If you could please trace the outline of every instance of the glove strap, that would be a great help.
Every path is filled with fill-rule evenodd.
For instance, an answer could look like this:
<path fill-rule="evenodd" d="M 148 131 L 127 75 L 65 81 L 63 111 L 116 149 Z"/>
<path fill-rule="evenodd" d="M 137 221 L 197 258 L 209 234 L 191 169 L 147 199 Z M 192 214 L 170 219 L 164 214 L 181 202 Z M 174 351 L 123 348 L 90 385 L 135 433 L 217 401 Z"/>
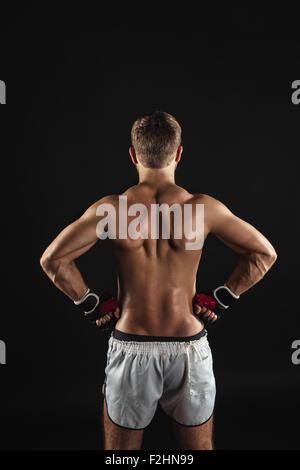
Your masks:
<path fill-rule="evenodd" d="M 213 290 L 213 295 L 216 300 L 220 306 L 221 308 L 226 309 L 230 307 L 234 302 L 240 298 L 240 296 L 238 296 L 231 291 L 227 286 L 220 286 Z"/>
<path fill-rule="evenodd" d="M 94 292 L 90 289 L 88 289 L 88 290 L 84 296 L 79 300 L 78 301 L 74 301 L 74 304 L 81 307 L 83 311 L 86 316 L 94 312 L 94 311 L 98 306 L 100 302 L 100 297 Z"/>

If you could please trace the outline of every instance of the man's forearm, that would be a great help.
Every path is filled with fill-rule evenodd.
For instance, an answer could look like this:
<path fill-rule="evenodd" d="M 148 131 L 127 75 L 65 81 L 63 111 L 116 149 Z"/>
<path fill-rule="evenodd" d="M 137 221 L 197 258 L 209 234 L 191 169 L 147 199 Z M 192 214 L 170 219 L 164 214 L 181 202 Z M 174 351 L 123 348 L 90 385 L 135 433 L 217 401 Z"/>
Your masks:
<path fill-rule="evenodd" d="M 256 284 L 262 279 L 272 266 L 276 260 L 277 257 L 275 251 L 265 255 L 253 253 L 255 254 L 245 255 L 241 256 L 237 265 L 232 274 L 229 278 L 225 284 L 231 291 L 237 295 L 240 295 L 252 287 Z"/>
<path fill-rule="evenodd" d="M 88 288 L 83 279 L 81 274 L 76 265 L 74 261 L 68 263 L 44 259 L 42 257 L 41 264 L 43 269 L 55 286 L 65 294 L 72 300 L 74 301 L 81 299 L 86 293 Z"/>

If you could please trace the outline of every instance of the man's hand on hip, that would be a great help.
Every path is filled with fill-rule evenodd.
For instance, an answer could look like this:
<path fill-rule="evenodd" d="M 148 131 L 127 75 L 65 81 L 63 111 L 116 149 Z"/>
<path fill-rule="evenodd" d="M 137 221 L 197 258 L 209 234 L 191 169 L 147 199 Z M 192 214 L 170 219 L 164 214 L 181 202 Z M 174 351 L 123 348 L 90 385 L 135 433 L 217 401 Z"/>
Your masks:
<path fill-rule="evenodd" d="M 199 305 L 195 303 L 194 304 L 194 313 L 196 316 L 200 316 L 204 319 L 206 323 L 213 323 L 217 321 L 218 317 L 214 312 L 206 307 L 202 307 Z"/>
<path fill-rule="evenodd" d="M 104 326 L 104 325 L 108 323 L 112 320 L 112 319 L 114 315 L 116 319 L 119 319 L 120 317 L 120 309 L 118 306 L 117 309 L 114 311 L 109 312 L 105 315 L 96 321 L 96 326 L 100 328 Z"/>

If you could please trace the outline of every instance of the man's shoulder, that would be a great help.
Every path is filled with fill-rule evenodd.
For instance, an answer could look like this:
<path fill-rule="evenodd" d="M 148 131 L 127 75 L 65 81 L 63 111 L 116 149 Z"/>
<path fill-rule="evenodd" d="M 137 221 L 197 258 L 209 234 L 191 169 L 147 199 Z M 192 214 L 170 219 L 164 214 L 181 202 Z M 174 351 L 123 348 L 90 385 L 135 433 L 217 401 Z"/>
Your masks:
<path fill-rule="evenodd" d="M 197 193 L 194 194 L 192 194 L 192 197 L 195 203 L 208 205 L 206 206 L 211 207 L 213 207 L 221 203 L 215 198 L 207 194 Z"/>
<path fill-rule="evenodd" d="M 205 214 L 205 218 L 208 223 L 211 220 L 216 220 L 223 216 L 225 212 L 229 213 L 228 209 L 222 202 L 215 198 L 209 195 L 205 194 L 193 194 L 193 204 L 200 204 L 204 205 Z"/>
<path fill-rule="evenodd" d="M 98 209 L 100 206 L 109 205 L 116 207 L 117 207 L 119 199 L 119 195 L 108 195 L 103 197 L 95 202 L 91 205 L 89 206 L 84 215 L 88 217 L 95 217 L 97 214 Z"/>

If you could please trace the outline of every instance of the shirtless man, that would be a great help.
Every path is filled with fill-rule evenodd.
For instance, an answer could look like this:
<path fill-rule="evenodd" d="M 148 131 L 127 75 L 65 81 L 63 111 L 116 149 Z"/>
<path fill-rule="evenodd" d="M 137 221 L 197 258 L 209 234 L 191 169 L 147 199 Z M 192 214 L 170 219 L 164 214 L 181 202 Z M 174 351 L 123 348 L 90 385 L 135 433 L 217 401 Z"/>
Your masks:
<path fill-rule="evenodd" d="M 220 290 L 203 297 L 213 302 L 195 303 L 196 275 L 202 252 L 202 246 L 192 250 L 186 248 L 187 234 L 180 239 L 174 236 L 175 220 L 173 216 L 169 238 L 162 237 L 159 223 L 165 215 L 155 219 L 159 234 L 157 239 L 148 234 L 135 239 L 119 237 L 120 198 L 116 195 L 105 197 L 94 204 L 76 221 L 62 231 L 46 250 L 41 259 L 41 265 L 53 283 L 89 315 L 99 328 L 116 321 L 109 341 L 105 382 L 103 386 L 105 450 L 140 449 L 144 430 L 152 420 L 158 403 L 172 419 L 174 438 L 179 449 L 213 449 L 212 434 L 215 387 L 211 352 L 205 326 L 218 320 L 217 309 L 227 307 L 242 294 L 263 278 L 276 260 L 276 253 L 269 241 L 252 226 L 236 216 L 220 202 L 204 194 L 192 194 L 175 184 L 174 173 L 182 155 L 181 127 L 173 116 L 163 112 L 154 112 L 139 119 L 133 124 L 130 157 L 139 174 L 139 183 L 125 191 L 128 205 L 141 204 L 148 209 L 148 218 L 151 223 L 151 204 L 179 205 L 182 209 L 186 203 L 193 207 L 193 228 L 197 204 L 204 205 L 203 236 L 205 241 L 209 233 L 215 234 L 222 242 L 240 255 L 237 265 Z M 107 214 L 99 215 L 98 207 L 108 204 L 116 210 L 116 237 L 110 240 L 118 278 L 118 307 L 110 307 L 100 313 L 99 307 L 109 298 L 90 291 L 74 262 L 99 241 L 99 223 Z M 131 215 L 127 215 L 128 224 L 135 218 Z"/>

